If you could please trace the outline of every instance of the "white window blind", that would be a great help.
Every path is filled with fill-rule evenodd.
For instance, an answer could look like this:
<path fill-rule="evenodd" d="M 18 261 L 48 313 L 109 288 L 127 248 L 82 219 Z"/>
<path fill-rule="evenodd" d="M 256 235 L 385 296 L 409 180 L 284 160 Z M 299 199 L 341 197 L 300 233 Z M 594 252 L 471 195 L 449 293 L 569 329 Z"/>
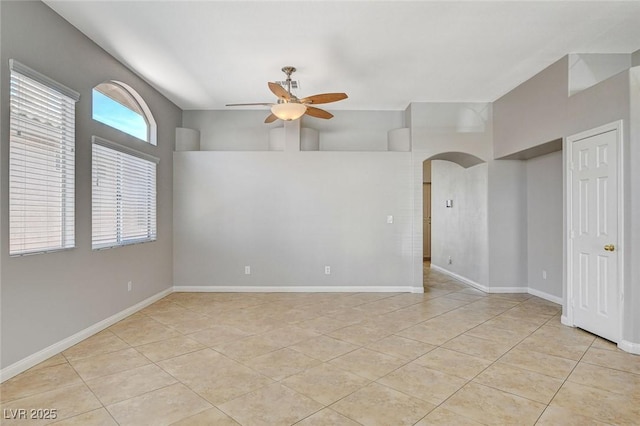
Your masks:
<path fill-rule="evenodd" d="M 157 240 L 156 212 L 156 179 L 157 159 L 94 136 L 92 150 L 92 249 L 98 249 Z"/>
<path fill-rule="evenodd" d="M 9 182 L 9 255 L 20 255 L 72 248 L 75 244 L 74 219 L 75 221 L 75 102 L 80 98 L 77 93 L 14 60 L 10 60 L 10 97 Z"/>

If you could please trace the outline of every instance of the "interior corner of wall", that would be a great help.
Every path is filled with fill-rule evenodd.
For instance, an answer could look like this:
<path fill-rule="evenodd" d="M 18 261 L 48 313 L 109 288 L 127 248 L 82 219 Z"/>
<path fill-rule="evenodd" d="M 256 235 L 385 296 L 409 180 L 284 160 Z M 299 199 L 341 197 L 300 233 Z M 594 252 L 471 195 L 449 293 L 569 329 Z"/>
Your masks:
<path fill-rule="evenodd" d="M 406 127 L 411 128 L 412 124 L 411 113 L 412 115 L 412 105 L 410 102 L 404 111 L 403 118 L 403 127 Z"/>

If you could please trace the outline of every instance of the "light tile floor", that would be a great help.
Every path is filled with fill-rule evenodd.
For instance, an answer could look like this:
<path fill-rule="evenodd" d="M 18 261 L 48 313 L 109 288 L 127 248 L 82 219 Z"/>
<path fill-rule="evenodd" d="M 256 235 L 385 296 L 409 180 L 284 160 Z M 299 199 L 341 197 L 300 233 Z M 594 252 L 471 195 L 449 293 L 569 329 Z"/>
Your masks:
<path fill-rule="evenodd" d="M 175 293 L 0 385 L 3 424 L 44 424 L 48 421 L 7 419 L 23 409 L 56 409 L 58 425 L 318 425 L 539 424 L 543 425 L 640 424 L 640 357 L 620 351 L 611 343 L 583 331 L 560 325 L 560 306 L 526 294 L 485 294 L 427 268 L 424 294 L 355 293 L 347 294 L 263 293 L 259 294 Z"/>

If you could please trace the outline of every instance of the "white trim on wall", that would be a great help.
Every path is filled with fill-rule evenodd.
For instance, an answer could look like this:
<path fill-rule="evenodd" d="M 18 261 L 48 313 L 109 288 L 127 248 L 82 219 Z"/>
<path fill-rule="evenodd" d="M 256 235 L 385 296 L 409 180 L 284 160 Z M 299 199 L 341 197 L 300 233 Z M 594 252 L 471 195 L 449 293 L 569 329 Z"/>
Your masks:
<path fill-rule="evenodd" d="M 527 287 L 488 287 L 488 293 L 496 294 L 499 293 L 503 293 L 501 294 L 507 293 L 511 294 L 516 293 L 520 294 L 523 293 L 529 294 L 529 288 Z"/>
<path fill-rule="evenodd" d="M 5 381 L 17 375 L 101 331 L 174 292 L 331 292 L 392 292 L 424 293 L 424 288 L 407 286 L 396 287 L 390 286 L 316 286 L 312 287 L 302 286 L 175 286 L 164 290 L 81 331 L 25 358 L 5 368 L 0 371 L 0 383 Z M 487 293 L 528 293 L 556 303 L 561 302 L 561 298 L 523 287 L 486 287 L 472 281 L 436 265 L 430 265 L 433 269 L 448 275 Z M 624 340 L 617 345 L 621 349 L 632 354 L 640 354 L 640 343 L 635 343 Z M 563 314 L 561 321 L 564 325 L 571 326 Z"/>
<path fill-rule="evenodd" d="M 172 293 L 174 289 L 168 288 L 138 303 L 115 314 L 72 335 L 37 352 L 0 370 L 0 383 L 1 383 L 17 375 L 59 353 L 105 329 L 114 324 L 146 307 Z"/>
<path fill-rule="evenodd" d="M 528 293 L 537 297 L 550 301 L 559 305 L 563 305 L 563 298 L 561 297 L 555 296 L 545 292 L 529 287 L 528 289 Z"/>
<path fill-rule="evenodd" d="M 496 294 L 503 293 L 526 293 L 552 302 L 557 304 L 562 305 L 562 298 L 528 287 L 492 287 L 483 285 L 475 282 L 465 277 L 459 275 L 444 268 L 437 265 L 431 264 L 431 268 L 452 277 L 486 293 Z"/>
<path fill-rule="evenodd" d="M 622 350 L 633 354 L 640 355 L 640 343 L 634 343 L 623 339 L 619 344 L 618 342 L 618 347 Z"/>
<path fill-rule="evenodd" d="M 364 293 L 388 292 L 395 293 L 424 293 L 424 287 L 400 286 L 306 286 L 173 286 L 173 292 L 228 292 L 251 293 L 288 292 L 311 293 L 335 292 Z"/>
<path fill-rule="evenodd" d="M 303 286 L 179 286 L 174 286 L 158 293 L 101 321 L 78 332 L 0 370 L 0 383 L 5 381 L 19 374 L 82 341 L 90 337 L 174 292 L 274 292 L 346 292 L 357 293 L 370 292 L 407 293 L 424 293 L 424 287 L 398 286 L 315 286 L 309 287 Z"/>
<path fill-rule="evenodd" d="M 471 280 L 463 276 L 457 274 L 443 267 L 431 263 L 431 269 L 433 269 L 450 276 L 481 291 L 488 293 L 490 292 L 488 287 Z"/>

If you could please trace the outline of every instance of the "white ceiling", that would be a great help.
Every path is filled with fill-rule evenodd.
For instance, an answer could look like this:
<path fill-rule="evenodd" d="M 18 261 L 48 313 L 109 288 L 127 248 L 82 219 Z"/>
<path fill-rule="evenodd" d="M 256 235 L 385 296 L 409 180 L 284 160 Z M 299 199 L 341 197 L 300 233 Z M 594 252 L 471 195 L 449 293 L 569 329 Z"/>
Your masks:
<path fill-rule="evenodd" d="M 346 91 L 350 99 L 332 105 L 327 109 L 402 110 L 411 102 L 480 102 L 493 101 L 568 53 L 629 53 L 640 49 L 640 1 L 613 2 L 539 1 L 530 2 L 388 1 L 50 1 L 44 2 L 107 51 L 150 83 L 182 109 L 223 109 L 226 103 L 275 101 L 265 82 L 284 79 L 281 66 L 292 65 L 299 69 L 293 78 L 300 81 L 299 97 L 324 92 Z"/>

